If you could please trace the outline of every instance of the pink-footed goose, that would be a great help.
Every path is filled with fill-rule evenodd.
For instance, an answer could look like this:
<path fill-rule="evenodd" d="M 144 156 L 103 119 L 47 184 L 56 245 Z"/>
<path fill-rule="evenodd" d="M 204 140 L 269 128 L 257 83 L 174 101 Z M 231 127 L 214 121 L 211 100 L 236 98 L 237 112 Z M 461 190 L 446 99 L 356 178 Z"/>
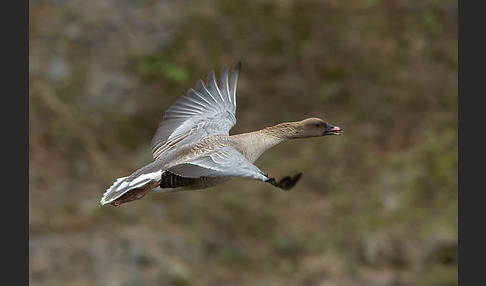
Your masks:
<path fill-rule="evenodd" d="M 253 164 L 265 151 L 279 143 L 289 139 L 341 134 L 342 128 L 330 124 L 319 118 L 309 118 L 302 121 L 283 123 L 252 132 L 234 135 L 229 135 L 229 131 L 236 124 L 236 89 L 241 63 L 238 63 L 229 79 L 228 65 L 222 69 L 219 87 L 213 70 L 209 73 L 207 86 L 199 79 L 195 89 L 191 89 L 167 110 L 151 142 L 154 161 L 126 177 L 118 178 L 102 197 L 101 204 L 110 204 L 115 206 L 141 198 L 156 187 L 163 192 L 202 189 L 217 185 L 233 178 L 247 178 L 264 181 L 284 190 L 291 189 L 300 178 L 301 173 L 291 177 L 289 176 L 277 181 L 273 178 L 269 177 Z"/>

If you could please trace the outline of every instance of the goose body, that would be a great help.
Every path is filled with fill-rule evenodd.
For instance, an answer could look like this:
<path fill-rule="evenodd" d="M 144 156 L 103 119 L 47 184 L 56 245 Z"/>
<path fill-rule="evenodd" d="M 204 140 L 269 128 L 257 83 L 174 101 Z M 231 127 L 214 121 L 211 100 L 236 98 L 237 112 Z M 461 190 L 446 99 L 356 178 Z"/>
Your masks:
<path fill-rule="evenodd" d="M 139 169 L 129 176 L 117 179 L 101 198 L 101 204 L 111 204 L 115 206 L 141 198 L 153 189 L 165 192 L 200 189 L 211 187 L 234 178 L 246 178 L 264 181 L 284 190 L 291 189 L 300 178 L 300 173 L 292 177 L 286 177 L 278 181 L 269 177 L 253 164 L 269 148 L 289 139 L 341 134 L 342 129 L 332 125 L 319 118 L 309 118 L 301 121 L 282 123 L 256 131 L 241 134 L 229 135 L 229 131 L 236 123 L 236 89 L 240 67 L 239 63 L 229 77 L 229 66 L 223 67 L 218 86 L 214 71 L 209 72 L 207 86 L 199 79 L 195 89 L 191 89 L 168 109 L 153 138 L 151 144 L 154 160 L 153 162 Z"/>

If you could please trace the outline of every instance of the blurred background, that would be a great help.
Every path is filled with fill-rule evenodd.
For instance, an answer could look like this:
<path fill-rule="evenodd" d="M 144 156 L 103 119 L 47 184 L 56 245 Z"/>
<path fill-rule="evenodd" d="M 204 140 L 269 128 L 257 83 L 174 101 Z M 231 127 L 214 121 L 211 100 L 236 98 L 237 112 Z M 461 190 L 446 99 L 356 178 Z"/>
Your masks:
<path fill-rule="evenodd" d="M 349 285 L 457 285 L 458 208 L 457 147 L 458 55 L 457 0 L 270 1 L 266 0 L 228 1 L 54 1 L 29 1 L 29 265 L 30 285 Z M 303 177 L 290 193 L 257 181 L 238 179 L 207 190 L 167 194 L 150 194 L 140 200 L 117 207 L 99 205 L 99 199 L 117 177 L 126 176 L 152 160 L 150 141 L 167 108 L 212 69 L 218 73 L 225 64 L 235 65 L 239 61 L 243 61 L 237 92 L 237 123 L 231 134 L 255 130 L 286 121 L 318 116 L 344 129 L 344 135 L 284 142 L 267 152 L 255 163 L 260 169 L 277 178 L 303 171 Z"/>

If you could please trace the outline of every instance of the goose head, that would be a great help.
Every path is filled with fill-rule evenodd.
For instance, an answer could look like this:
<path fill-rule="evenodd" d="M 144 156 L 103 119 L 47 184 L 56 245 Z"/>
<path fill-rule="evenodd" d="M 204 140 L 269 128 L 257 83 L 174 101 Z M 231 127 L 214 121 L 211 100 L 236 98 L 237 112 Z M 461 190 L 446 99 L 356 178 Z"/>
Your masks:
<path fill-rule="evenodd" d="M 330 135 L 341 135 L 342 131 L 342 128 L 333 125 L 321 119 L 317 118 L 309 118 L 296 123 L 297 129 L 298 137 L 303 138 L 312 137 L 316 137 Z"/>

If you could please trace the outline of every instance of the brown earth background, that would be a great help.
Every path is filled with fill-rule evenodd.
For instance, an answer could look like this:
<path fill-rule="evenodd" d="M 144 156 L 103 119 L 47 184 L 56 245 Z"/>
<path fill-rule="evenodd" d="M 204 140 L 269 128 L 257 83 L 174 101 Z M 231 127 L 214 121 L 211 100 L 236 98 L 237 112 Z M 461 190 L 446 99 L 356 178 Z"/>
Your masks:
<path fill-rule="evenodd" d="M 458 60 L 457 1 L 446 0 L 284 1 L 123 1 L 108 0 L 102 1 L 29 1 L 29 285 L 263 285 L 457 285 L 458 188 L 457 167 L 458 158 L 457 139 Z M 149 143 L 166 109 L 213 68 L 218 73 L 225 64 L 233 65 L 242 60 L 238 94 L 237 124 L 230 133 L 246 132 L 287 121 L 319 116 L 344 129 L 343 136 L 287 141 L 264 154 L 256 163 L 263 171 L 277 178 L 303 171 L 302 179 L 291 192 L 283 192 L 261 182 L 238 179 L 208 190 L 166 194 L 150 194 L 141 200 L 117 207 L 99 205 L 100 196 L 117 179 L 152 161 Z"/>

